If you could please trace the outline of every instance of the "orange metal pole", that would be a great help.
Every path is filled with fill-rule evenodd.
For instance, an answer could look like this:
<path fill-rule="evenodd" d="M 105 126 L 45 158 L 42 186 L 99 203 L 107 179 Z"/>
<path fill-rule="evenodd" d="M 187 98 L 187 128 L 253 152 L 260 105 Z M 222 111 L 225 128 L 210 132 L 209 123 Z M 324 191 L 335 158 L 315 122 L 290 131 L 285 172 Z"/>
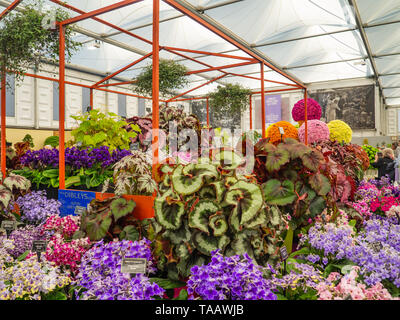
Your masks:
<path fill-rule="evenodd" d="M 207 119 L 207 128 L 210 128 L 209 123 L 209 97 L 207 97 L 206 99 L 206 103 Z"/>
<path fill-rule="evenodd" d="M 260 62 L 261 68 L 261 112 L 262 130 L 262 138 L 266 138 L 266 125 L 265 106 L 265 98 L 264 79 L 264 62 Z"/>
<path fill-rule="evenodd" d="M 61 22 L 65 26 L 69 24 L 75 23 L 104 13 L 107 13 L 114 10 L 119 9 L 132 4 L 135 3 L 143 1 L 144 0 L 124 0 L 105 7 L 100 8 L 96 10 L 91 11 L 69 19 Z"/>
<path fill-rule="evenodd" d="M 59 189 L 65 189 L 65 27 L 60 24 L 59 27 Z"/>
<path fill-rule="evenodd" d="M 152 93 L 153 102 L 152 119 L 152 126 L 153 130 L 152 141 L 153 164 L 152 168 L 153 176 L 155 175 L 156 171 L 156 165 L 158 164 L 159 156 L 159 143 L 158 139 L 159 121 L 159 25 L 159 20 L 160 0 L 153 0 L 153 35 L 152 39 L 153 45 L 153 76 L 152 80 L 153 84 Z"/>
<path fill-rule="evenodd" d="M 90 88 L 90 105 L 92 111 L 94 107 L 94 101 L 93 88 Z"/>
<path fill-rule="evenodd" d="M 3 65 L 2 77 L 1 82 L 1 171 L 4 179 L 6 175 L 6 73 Z"/>
<path fill-rule="evenodd" d="M 1 14 L 0 12 L 0 20 L 15 8 L 22 0 L 16 0 L 8 6 Z"/>
<path fill-rule="evenodd" d="M 308 114 L 307 116 L 308 111 L 307 100 L 308 96 L 307 93 L 307 89 L 305 89 L 304 92 L 304 97 L 305 115 L 305 145 L 308 145 Z"/>
<path fill-rule="evenodd" d="M 254 129 L 253 128 L 252 113 L 252 95 L 250 95 L 249 98 L 249 102 L 250 108 L 249 106 L 250 116 L 250 130 Z"/>

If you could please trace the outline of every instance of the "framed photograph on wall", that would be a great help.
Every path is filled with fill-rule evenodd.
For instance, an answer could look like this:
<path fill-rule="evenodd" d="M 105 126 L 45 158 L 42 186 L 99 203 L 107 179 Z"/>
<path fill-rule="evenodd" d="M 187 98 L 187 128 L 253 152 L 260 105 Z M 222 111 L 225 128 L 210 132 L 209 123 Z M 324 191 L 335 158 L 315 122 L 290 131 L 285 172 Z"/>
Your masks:
<path fill-rule="evenodd" d="M 375 129 L 375 90 L 374 85 L 368 85 L 366 86 L 361 86 L 342 88 L 324 89 L 312 91 L 311 89 L 309 92 L 309 97 L 317 101 L 321 105 L 322 111 L 321 121 L 327 122 L 327 123 L 333 120 L 341 120 L 347 123 L 354 130 Z"/>

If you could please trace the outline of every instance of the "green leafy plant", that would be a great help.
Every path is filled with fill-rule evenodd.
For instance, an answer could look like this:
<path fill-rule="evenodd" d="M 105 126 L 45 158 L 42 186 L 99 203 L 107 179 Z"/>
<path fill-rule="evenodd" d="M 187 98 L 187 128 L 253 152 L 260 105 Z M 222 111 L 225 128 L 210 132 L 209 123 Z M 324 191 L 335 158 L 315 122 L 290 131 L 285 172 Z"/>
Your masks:
<path fill-rule="evenodd" d="M 114 194 L 119 195 L 127 194 L 130 195 L 152 195 L 157 188 L 157 183 L 153 180 L 152 175 L 151 167 L 146 158 L 146 154 L 140 151 L 133 151 L 132 154 L 123 158 L 114 165 L 113 182 L 115 187 Z M 108 188 L 108 183 L 106 183 L 103 188 L 104 193 Z"/>
<path fill-rule="evenodd" d="M 23 195 L 27 193 L 31 186 L 31 182 L 23 176 L 17 175 L 11 173 L 10 175 L 3 179 L 2 173 L 0 171 L 0 180 L 3 184 L 0 184 L 0 218 L 7 219 L 15 219 L 15 217 L 10 211 L 9 205 L 13 203 L 18 197 Z"/>
<path fill-rule="evenodd" d="M 33 148 L 34 146 L 33 139 L 31 135 L 30 134 L 26 134 L 22 141 L 24 142 L 28 142 L 30 147 Z"/>
<path fill-rule="evenodd" d="M 85 237 L 87 236 L 92 241 L 97 241 L 103 239 L 107 241 L 111 241 L 116 238 L 123 240 L 125 239 L 134 241 L 138 240 L 147 235 L 145 226 L 149 225 L 147 221 L 141 222 L 132 215 L 136 205 L 133 200 L 127 200 L 122 197 L 117 196 L 103 200 L 95 199 L 91 201 L 87 211 L 84 212 L 81 217 L 81 225 L 79 230 L 73 236 L 74 239 Z"/>
<path fill-rule="evenodd" d="M 70 117 L 80 122 L 79 127 L 71 131 L 75 143 L 80 143 L 84 146 L 92 148 L 103 146 L 108 146 L 111 151 L 118 149 L 129 149 L 130 142 L 130 138 L 134 138 L 140 130 L 137 125 L 130 125 L 132 130 L 128 132 L 125 128 L 128 124 L 123 120 L 122 120 L 115 114 L 110 112 L 105 114 L 96 109 L 94 109 L 82 115 L 72 116 Z"/>
<path fill-rule="evenodd" d="M 281 217 L 279 209 L 275 205 L 267 206 L 263 198 L 263 192 L 259 185 L 253 180 L 240 175 L 239 170 L 244 162 L 240 156 L 231 151 L 221 151 L 216 153 L 211 162 L 204 158 L 199 159 L 198 163 L 172 165 L 164 164 L 160 169 L 162 176 L 159 186 L 160 195 L 155 199 L 154 205 L 156 222 L 161 227 L 159 232 L 160 238 L 155 241 L 159 269 L 164 270 L 168 273 L 168 277 L 176 280 L 180 277 L 188 277 L 191 266 L 205 264 L 210 258 L 212 250 L 221 249 L 226 256 L 247 253 L 261 264 L 276 261 L 276 255 L 285 225 Z"/>
<path fill-rule="evenodd" d="M 187 69 L 186 67 L 172 60 L 161 59 L 159 62 L 159 90 L 160 94 L 164 97 L 169 97 L 174 95 L 175 90 L 180 89 L 187 85 L 188 81 L 186 77 Z M 138 75 L 135 82 L 135 86 L 133 90 L 137 93 L 143 96 L 152 96 L 153 83 L 152 79 L 153 75 L 153 65 L 151 64 L 146 66 L 142 72 Z"/>
<path fill-rule="evenodd" d="M 212 113 L 218 116 L 222 116 L 227 114 L 231 114 L 242 113 L 247 107 L 249 100 L 249 95 L 251 94 L 251 90 L 243 87 L 238 84 L 227 84 L 224 86 L 218 86 L 216 91 L 211 93 L 209 96 L 210 100 L 209 101 Z"/>
<path fill-rule="evenodd" d="M 50 11 L 43 9 L 43 1 L 36 1 L 33 3 L 28 3 L 22 11 L 12 11 L 2 19 L 2 26 L 0 29 L 0 70 L 8 69 L 7 71 L 15 75 L 17 81 L 22 81 L 26 72 L 31 66 L 39 67 L 44 57 L 55 63 L 58 61 L 59 53 L 59 37 L 58 26 L 56 29 L 44 28 L 42 25 L 45 16 L 50 16 Z M 70 27 L 66 27 L 65 32 L 65 52 L 67 60 L 80 48 L 81 44 L 73 39 L 74 32 Z M 58 6 L 55 10 L 55 15 L 56 21 L 62 21 L 70 18 L 69 13 Z M 0 73 L 1 78 L 3 73 Z"/>
<path fill-rule="evenodd" d="M 59 146 L 59 137 L 57 136 L 49 136 L 49 137 L 45 139 L 44 144 L 44 146 L 47 146 L 48 145 L 54 148 Z"/>
<path fill-rule="evenodd" d="M 289 214 L 291 217 L 289 224 L 292 231 L 298 228 L 309 219 L 319 215 L 327 206 L 327 198 L 328 194 L 331 190 L 331 186 L 329 178 L 320 172 L 321 165 L 325 163 L 323 155 L 317 150 L 311 148 L 293 139 L 287 138 L 284 142 L 275 146 L 271 144 L 265 139 L 260 140 L 255 146 L 255 159 L 256 157 L 254 172 L 258 181 L 262 184 L 262 188 L 266 203 L 272 205 L 278 205 L 283 212 Z"/>

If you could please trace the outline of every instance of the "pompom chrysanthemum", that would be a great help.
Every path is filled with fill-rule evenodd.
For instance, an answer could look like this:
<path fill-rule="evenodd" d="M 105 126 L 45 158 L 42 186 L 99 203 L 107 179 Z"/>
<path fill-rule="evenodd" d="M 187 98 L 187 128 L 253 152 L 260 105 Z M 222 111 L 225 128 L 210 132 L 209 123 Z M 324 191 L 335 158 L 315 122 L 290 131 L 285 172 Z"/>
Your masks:
<path fill-rule="evenodd" d="M 316 142 L 329 140 L 330 136 L 330 134 L 328 126 L 324 122 L 317 120 L 309 120 L 311 121 L 307 121 L 308 143 L 312 143 Z M 304 143 L 305 141 L 305 124 L 303 124 L 298 131 L 299 140 Z"/>
<path fill-rule="evenodd" d="M 322 112 L 321 107 L 317 101 L 313 99 L 309 98 L 307 100 L 307 119 L 310 120 L 318 120 L 321 118 Z M 305 112 L 304 99 L 297 101 L 292 110 L 292 116 L 295 121 L 304 121 L 305 119 Z"/>
<path fill-rule="evenodd" d="M 292 138 L 298 140 L 298 130 L 290 123 L 286 121 L 280 121 L 276 123 L 269 126 L 267 132 L 267 138 L 270 138 L 269 142 L 273 144 L 277 144 L 287 138 Z M 284 131 L 285 132 L 282 136 L 278 127 L 282 127 Z"/>
<path fill-rule="evenodd" d="M 340 120 L 333 120 L 328 123 L 328 127 L 330 132 L 330 140 L 335 141 L 341 142 L 350 143 L 352 139 L 352 131 L 349 125 L 348 125 L 344 122 Z"/>

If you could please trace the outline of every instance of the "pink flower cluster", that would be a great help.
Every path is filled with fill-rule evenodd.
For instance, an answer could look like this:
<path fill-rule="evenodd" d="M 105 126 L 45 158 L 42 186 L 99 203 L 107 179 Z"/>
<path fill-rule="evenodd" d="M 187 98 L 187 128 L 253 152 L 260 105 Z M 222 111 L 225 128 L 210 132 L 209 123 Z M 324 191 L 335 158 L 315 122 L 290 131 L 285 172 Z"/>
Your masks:
<path fill-rule="evenodd" d="M 312 143 L 321 141 L 325 141 L 329 140 L 330 134 L 330 132 L 328 126 L 323 122 L 319 120 L 311 120 L 307 121 L 308 143 Z M 299 129 L 298 132 L 299 140 L 304 143 L 305 141 L 305 123 L 303 123 Z"/>
<path fill-rule="evenodd" d="M 318 120 L 321 118 L 322 112 L 321 107 L 318 102 L 313 99 L 309 98 L 307 100 L 307 119 L 310 120 Z M 292 110 L 292 116 L 295 122 L 296 121 L 304 121 L 305 119 L 305 112 L 304 99 L 297 101 Z"/>
<path fill-rule="evenodd" d="M 65 242 L 63 236 L 60 234 L 56 234 L 50 239 L 45 256 L 46 260 L 54 262 L 58 266 L 68 266 L 74 274 L 78 269 L 81 259 L 90 246 L 90 240 L 87 238 L 78 239 Z"/>
<path fill-rule="evenodd" d="M 360 268 L 356 266 L 353 266 L 350 272 L 341 278 L 340 274 L 336 272 L 330 274 L 327 279 L 330 282 L 338 281 L 340 279 L 339 283 L 335 287 L 334 283 L 330 285 L 324 282 L 319 283 L 317 286 L 319 300 L 342 300 L 346 299 L 359 300 L 399 300 L 400 298 L 393 298 L 386 288 L 379 282 L 368 289 L 364 283 L 357 282 L 358 273 Z"/>
<path fill-rule="evenodd" d="M 370 205 L 371 209 L 372 212 L 376 212 L 380 209 L 381 211 L 385 212 L 389 211 L 392 206 L 396 206 L 400 204 L 398 199 L 396 197 L 390 196 L 383 196 L 385 197 L 376 198 L 372 201 Z"/>
<path fill-rule="evenodd" d="M 352 207 L 361 215 L 365 218 L 367 218 L 371 217 L 373 213 L 372 212 L 370 209 L 370 207 L 369 203 L 364 200 L 359 200 L 361 201 L 354 202 L 352 203 Z"/>
<path fill-rule="evenodd" d="M 54 231 L 54 232 L 62 234 L 63 236 L 67 238 L 71 238 L 74 233 L 79 229 L 79 223 L 80 217 L 78 216 L 74 216 L 68 215 L 64 217 L 61 217 L 57 215 L 51 215 L 46 221 L 42 228 L 43 232 L 46 231 Z"/>

